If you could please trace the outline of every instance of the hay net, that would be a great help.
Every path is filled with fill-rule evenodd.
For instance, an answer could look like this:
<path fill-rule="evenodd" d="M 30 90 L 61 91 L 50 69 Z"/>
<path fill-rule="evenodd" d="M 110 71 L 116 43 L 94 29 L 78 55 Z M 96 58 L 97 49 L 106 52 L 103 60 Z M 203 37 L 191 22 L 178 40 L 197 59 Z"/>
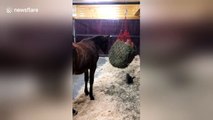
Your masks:
<path fill-rule="evenodd" d="M 125 24 L 125 28 L 124 32 L 122 29 L 121 31 L 117 38 L 117 39 L 112 46 L 109 51 L 109 60 L 112 66 L 119 68 L 125 68 L 131 63 L 134 58 L 136 54 L 136 48 L 134 44 L 131 39 L 129 31 L 127 29 L 127 21 L 125 16 L 125 22 L 124 20 Z"/>

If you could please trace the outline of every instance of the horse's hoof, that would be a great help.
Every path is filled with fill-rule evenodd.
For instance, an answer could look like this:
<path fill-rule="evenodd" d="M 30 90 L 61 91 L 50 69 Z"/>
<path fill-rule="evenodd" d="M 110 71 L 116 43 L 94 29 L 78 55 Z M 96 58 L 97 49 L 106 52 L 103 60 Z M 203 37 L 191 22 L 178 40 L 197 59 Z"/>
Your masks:
<path fill-rule="evenodd" d="M 78 114 L 78 111 L 77 111 L 73 109 L 73 114 L 74 116 Z"/>
<path fill-rule="evenodd" d="M 85 95 L 88 96 L 89 94 L 89 92 L 87 91 L 85 91 Z"/>
<path fill-rule="evenodd" d="M 96 99 L 92 96 L 91 95 L 90 100 L 94 100 Z"/>

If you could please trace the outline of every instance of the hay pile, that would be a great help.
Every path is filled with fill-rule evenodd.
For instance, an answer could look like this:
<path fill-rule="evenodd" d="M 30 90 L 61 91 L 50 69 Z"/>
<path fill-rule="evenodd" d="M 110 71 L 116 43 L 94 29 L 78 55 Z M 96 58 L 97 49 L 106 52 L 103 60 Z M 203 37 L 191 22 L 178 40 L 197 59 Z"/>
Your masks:
<path fill-rule="evenodd" d="M 119 69 L 114 67 L 110 64 L 108 58 L 106 63 L 102 66 L 100 66 L 97 70 L 100 75 L 96 78 L 95 77 L 94 88 L 93 87 L 95 99 L 94 101 L 90 101 L 89 96 L 84 96 L 84 86 L 81 90 L 79 94 L 75 100 L 73 104 L 74 108 L 78 110 L 78 115 L 74 116 L 74 120 L 139 120 L 140 108 L 140 103 L 139 105 L 140 100 L 139 96 L 140 74 L 140 61 L 139 56 L 136 56 L 132 62 L 127 68 L 123 69 Z M 135 76 L 134 82 L 131 86 L 126 83 L 126 73 L 128 73 L 132 76 Z"/>

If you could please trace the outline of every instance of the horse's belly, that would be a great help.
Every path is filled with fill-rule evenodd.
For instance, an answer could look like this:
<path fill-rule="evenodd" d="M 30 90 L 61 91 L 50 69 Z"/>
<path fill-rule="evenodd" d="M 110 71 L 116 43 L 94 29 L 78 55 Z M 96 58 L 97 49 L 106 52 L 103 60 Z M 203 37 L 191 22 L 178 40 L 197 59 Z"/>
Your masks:
<path fill-rule="evenodd" d="M 81 74 L 88 70 L 89 68 L 89 66 L 84 64 L 83 65 L 78 63 L 78 64 L 73 65 L 73 73 L 76 74 Z"/>
<path fill-rule="evenodd" d="M 85 73 L 83 72 L 74 72 L 73 74 L 77 75 Z"/>
<path fill-rule="evenodd" d="M 73 74 L 79 75 L 77 74 L 83 74 L 86 70 L 87 69 L 81 70 L 83 69 L 79 69 L 77 70 L 73 69 Z"/>

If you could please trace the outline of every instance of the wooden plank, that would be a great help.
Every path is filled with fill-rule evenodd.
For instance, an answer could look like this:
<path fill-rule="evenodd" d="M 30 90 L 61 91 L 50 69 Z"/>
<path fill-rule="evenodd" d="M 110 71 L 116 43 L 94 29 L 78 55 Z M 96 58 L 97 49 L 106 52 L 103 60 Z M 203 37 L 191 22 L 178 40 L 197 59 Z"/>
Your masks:
<path fill-rule="evenodd" d="M 127 19 L 139 19 L 139 16 L 135 16 L 135 14 L 138 10 L 139 9 L 139 5 L 83 5 L 85 6 L 79 5 L 74 6 L 76 14 L 75 18 L 78 19 L 110 19 L 114 18 L 115 19 L 120 19 L 125 17 L 125 13 L 126 9 L 128 10 Z M 107 11 L 108 10 L 110 11 Z"/>

